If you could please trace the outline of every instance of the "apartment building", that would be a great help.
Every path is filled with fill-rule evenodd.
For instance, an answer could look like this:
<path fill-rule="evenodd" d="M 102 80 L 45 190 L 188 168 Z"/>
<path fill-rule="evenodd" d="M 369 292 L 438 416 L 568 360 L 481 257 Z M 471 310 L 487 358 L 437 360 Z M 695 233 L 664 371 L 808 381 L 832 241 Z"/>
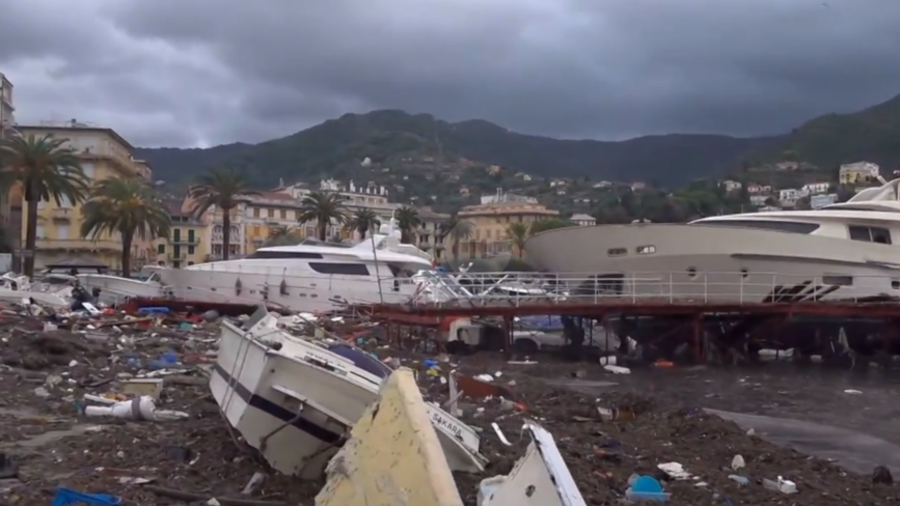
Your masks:
<path fill-rule="evenodd" d="M 5 77 L 3 73 L 0 73 L 0 131 L 10 128 L 15 124 L 15 110 L 13 96 L 13 84 Z"/>
<path fill-rule="evenodd" d="M 445 242 L 451 240 L 444 237 L 445 229 L 445 225 L 452 219 L 450 214 L 434 212 L 430 207 L 422 207 L 417 209 L 418 216 L 421 222 L 419 227 L 416 231 L 416 239 L 415 243 L 418 248 L 432 255 L 435 260 L 441 260 L 446 258 L 445 251 Z"/>
<path fill-rule="evenodd" d="M 166 202 L 171 220 L 171 229 L 168 237 L 163 237 L 155 239 L 156 260 L 158 265 L 164 265 L 177 268 L 204 262 L 210 254 L 209 245 L 209 225 L 182 208 L 182 202 Z"/>
<path fill-rule="evenodd" d="M 13 99 L 13 84 L 0 72 L 0 139 L 3 139 L 12 128 L 15 123 L 15 109 Z M 14 237 L 10 245 L 15 251 L 20 247 L 18 239 L 20 233 L 19 229 L 21 222 L 21 207 L 14 213 L 11 204 L 11 192 L 0 192 L 0 226 L 3 226 L 9 233 L 9 235 Z"/>
<path fill-rule="evenodd" d="M 468 222 L 472 225 L 472 233 L 467 243 L 460 245 L 459 258 L 482 258 L 511 252 L 512 246 L 507 233 L 507 229 L 511 223 L 521 222 L 529 225 L 534 221 L 559 217 L 560 211 L 549 209 L 538 203 L 536 199 L 509 194 L 502 193 L 489 200 L 489 203 L 463 207 L 458 214 L 459 218 Z"/>
<path fill-rule="evenodd" d="M 132 145 L 111 128 L 94 126 L 72 120 L 64 123 L 46 122 L 39 125 L 17 125 L 16 129 L 24 135 L 51 135 L 58 139 L 66 139 L 64 146 L 72 148 L 80 159 L 82 169 L 90 181 L 94 182 L 117 176 L 136 177 L 150 180 L 153 172 L 147 163 L 132 157 L 134 149 Z M 72 257 L 93 258 L 106 264 L 113 270 L 121 270 L 121 237 L 117 234 L 103 233 L 95 239 L 86 239 L 79 236 L 82 220 L 81 205 L 64 200 L 59 207 L 55 202 L 41 202 L 38 209 L 37 240 L 34 265 L 38 268 Z M 143 241 L 135 241 L 132 253 L 132 264 L 134 268 L 139 268 L 153 257 L 153 240 L 149 238 Z M 21 220 L 21 240 L 23 244 L 28 214 L 23 212 Z"/>
<path fill-rule="evenodd" d="M 261 192 L 260 194 L 250 197 L 244 205 L 241 220 L 242 226 L 246 240 L 245 248 L 246 252 L 250 253 L 263 246 L 269 238 L 271 231 L 277 227 L 283 227 L 297 230 L 293 233 L 299 238 L 306 237 L 307 235 L 315 236 L 315 231 L 308 235 L 305 226 L 298 223 L 298 217 L 301 211 L 300 201 L 289 194 L 276 192 Z M 328 231 L 333 233 L 333 229 Z"/>

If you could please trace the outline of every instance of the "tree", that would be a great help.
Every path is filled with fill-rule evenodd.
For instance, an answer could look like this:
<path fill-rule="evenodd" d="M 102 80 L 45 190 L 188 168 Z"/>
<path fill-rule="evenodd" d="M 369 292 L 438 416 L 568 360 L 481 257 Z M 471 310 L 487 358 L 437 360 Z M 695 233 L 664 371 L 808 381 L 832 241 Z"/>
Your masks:
<path fill-rule="evenodd" d="M 274 225 L 269 227 L 268 234 L 265 243 L 264 242 L 265 247 L 274 246 L 279 246 L 292 245 L 297 243 L 297 241 L 293 234 L 295 230 L 290 227 L 282 225 Z"/>
<path fill-rule="evenodd" d="M 454 261 L 458 260 L 458 255 L 459 243 L 469 238 L 472 234 L 473 226 L 470 222 L 460 219 L 457 215 L 453 215 L 450 220 L 443 225 L 441 235 L 442 239 L 449 236 L 452 241 L 452 254 Z"/>
<path fill-rule="evenodd" d="M 89 190 L 89 181 L 81 167 L 77 154 L 73 149 L 63 146 L 69 139 L 55 138 L 51 135 L 42 136 L 14 134 L 0 143 L 0 172 L 3 186 L 16 182 L 23 186 L 27 220 L 25 247 L 27 252 L 24 259 L 24 275 L 33 276 L 34 269 L 38 212 L 38 202 L 48 202 L 52 199 L 60 207 L 65 200 L 73 204 L 82 203 Z"/>
<path fill-rule="evenodd" d="M 168 211 L 150 184 L 142 179 L 117 177 L 100 181 L 93 187 L 88 200 L 82 208 L 83 221 L 80 232 L 82 237 L 96 239 L 103 234 L 118 234 L 122 242 L 122 255 L 121 260 L 122 276 L 129 277 L 131 264 L 131 249 L 135 238 L 145 239 L 149 238 L 168 237 L 170 226 L 170 217 Z"/>
<path fill-rule="evenodd" d="M 421 220 L 416 209 L 408 206 L 404 206 L 397 210 L 396 217 L 398 227 L 401 232 L 401 243 L 412 243 L 415 236 L 415 230 L 421 224 Z"/>
<path fill-rule="evenodd" d="M 514 222 L 509 225 L 507 229 L 507 234 L 511 241 L 512 245 L 516 249 L 518 258 L 522 258 L 525 244 L 529 236 L 529 227 L 527 224 L 520 222 Z"/>
<path fill-rule="evenodd" d="M 380 221 L 374 211 L 367 209 L 357 209 L 348 219 L 345 226 L 350 230 L 357 232 L 360 234 L 361 239 L 365 239 L 368 232 L 372 231 L 374 233 L 380 225 Z"/>
<path fill-rule="evenodd" d="M 553 229 L 570 227 L 574 225 L 570 221 L 556 218 L 552 218 L 548 219 L 543 219 L 532 222 L 530 228 L 530 235 L 534 235 L 538 233 Z"/>
<path fill-rule="evenodd" d="M 249 184 L 244 174 L 232 169 L 213 169 L 208 172 L 197 177 L 194 185 L 188 190 L 188 196 L 193 202 L 191 213 L 198 218 L 211 208 L 216 207 L 222 210 L 223 218 L 223 259 L 228 260 L 230 255 L 231 223 L 231 213 L 244 198 L 260 194 L 258 192 L 250 189 Z"/>
<path fill-rule="evenodd" d="M 333 221 L 339 224 L 345 223 L 346 219 L 345 209 L 343 205 L 344 197 L 338 193 L 324 192 L 312 192 L 304 197 L 301 203 L 301 209 L 297 220 L 301 223 L 316 222 L 317 232 L 317 236 L 319 240 L 324 241 L 327 239 L 327 227 Z"/>

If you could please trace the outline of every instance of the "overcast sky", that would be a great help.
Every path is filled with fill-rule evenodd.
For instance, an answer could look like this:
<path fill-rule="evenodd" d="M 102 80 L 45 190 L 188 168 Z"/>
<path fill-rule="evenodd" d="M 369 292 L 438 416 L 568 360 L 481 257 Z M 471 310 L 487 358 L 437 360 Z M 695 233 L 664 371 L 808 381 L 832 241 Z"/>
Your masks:
<path fill-rule="evenodd" d="M 486 119 L 520 132 L 572 138 L 621 139 L 648 134 L 701 132 L 752 135 L 784 132 L 819 114 L 857 110 L 900 94 L 900 0 L 683 0 L 78 0 L 5 0 L 0 7 L 0 70 L 14 83 L 19 123 L 74 119 L 113 127 L 138 146 L 204 146 L 235 141 L 256 142 L 289 134 L 345 113 L 390 108 L 432 113 L 447 120 Z"/>

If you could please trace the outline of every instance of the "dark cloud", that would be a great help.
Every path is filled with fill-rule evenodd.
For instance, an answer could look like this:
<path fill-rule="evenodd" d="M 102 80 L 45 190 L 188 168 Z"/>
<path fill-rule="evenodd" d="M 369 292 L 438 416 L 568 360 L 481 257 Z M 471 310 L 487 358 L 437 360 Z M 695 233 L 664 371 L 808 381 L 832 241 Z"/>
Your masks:
<path fill-rule="evenodd" d="M 181 1 L 167 0 L 83 0 L 75 10 L 64 0 L 34 0 L 5 6 L 0 21 L 0 70 L 15 82 L 20 120 L 75 118 L 112 125 L 139 145 L 200 145 L 236 141 L 258 141 L 290 133 L 343 113 L 390 107 L 430 113 L 451 120 L 484 118 L 523 132 L 570 137 L 615 139 L 670 132 L 709 132 L 745 135 L 779 133 L 819 114 L 857 110 L 900 93 L 900 32 L 894 28 L 900 16 L 900 2 L 891 0 L 728 0 L 514 0 L 330 0 L 326 2 L 206 0 Z"/>

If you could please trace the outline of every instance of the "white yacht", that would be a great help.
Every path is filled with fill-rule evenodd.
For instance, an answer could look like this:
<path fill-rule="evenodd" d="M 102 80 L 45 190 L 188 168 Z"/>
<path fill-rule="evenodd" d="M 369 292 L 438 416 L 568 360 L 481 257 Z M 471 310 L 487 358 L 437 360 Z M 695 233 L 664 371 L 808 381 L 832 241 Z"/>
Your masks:
<path fill-rule="evenodd" d="M 540 269 L 560 274 L 559 279 L 574 294 L 589 297 L 627 297 L 634 300 L 673 299 L 726 303 L 749 302 L 857 299 L 867 297 L 900 297 L 900 183 L 899 179 L 860 192 L 846 203 L 833 204 L 818 210 L 765 212 L 709 217 L 686 224 L 651 224 L 605 225 L 559 229 L 538 234 L 527 241 L 527 259 Z"/>
<path fill-rule="evenodd" d="M 308 239 L 297 245 L 262 248 L 241 259 L 198 264 L 179 269 L 160 269 L 155 272 L 171 296 L 190 300 L 254 304 L 267 303 L 301 312 L 324 312 L 359 303 L 399 303 L 408 301 L 418 290 L 412 278 L 415 273 L 432 267 L 432 257 L 412 245 L 400 243 L 400 232 L 384 224 L 380 233 L 355 245 L 321 242 Z"/>

